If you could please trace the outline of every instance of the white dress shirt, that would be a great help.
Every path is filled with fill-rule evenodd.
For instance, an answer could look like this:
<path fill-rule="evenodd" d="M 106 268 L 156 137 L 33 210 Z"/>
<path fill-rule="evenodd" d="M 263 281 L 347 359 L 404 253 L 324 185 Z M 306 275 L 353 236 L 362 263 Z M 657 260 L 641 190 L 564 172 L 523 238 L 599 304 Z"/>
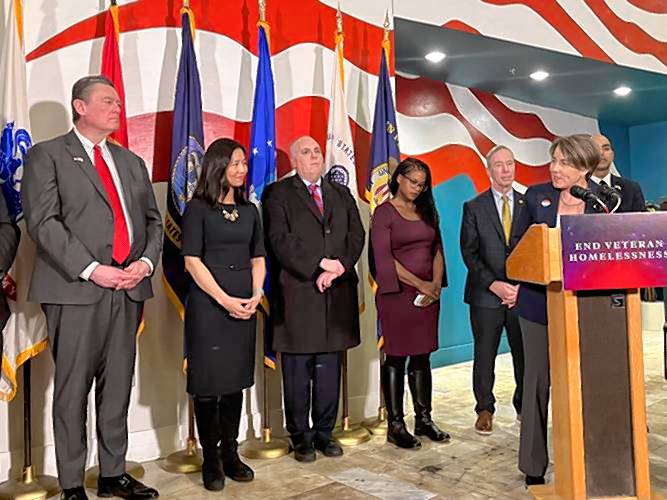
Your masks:
<path fill-rule="evenodd" d="M 492 188 L 491 190 L 494 198 L 496 208 L 501 224 L 503 219 L 502 213 L 503 205 L 503 196 L 507 196 L 509 205 L 511 219 L 513 219 L 514 201 L 514 191 L 515 190 L 511 189 L 504 195 Z"/>
<path fill-rule="evenodd" d="M 605 177 L 601 179 L 593 175 L 590 178 L 592 181 L 599 185 L 601 181 L 603 181 L 608 185 L 606 186 L 612 187 L 612 182 L 611 177 L 612 175 L 610 170 Z"/>
<path fill-rule="evenodd" d="M 133 231 L 132 220 L 127 209 L 122 183 L 111 152 L 108 147 L 106 139 L 99 142 L 102 156 L 108 167 L 115 187 L 119 197 L 127 228 L 130 246 L 133 244 Z M 95 166 L 94 143 L 80 133 L 76 127 L 74 127 L 74 132 L 81 143 L 93 166 Z M 101 264 L 97 261 L 93 261 L 78 275 L 85 280 L 89 280 L 90 276 L 96 267 Z M 154 268 L 153 263 L 147 257 L 141 257 L 141 260 L 145 262 L 149 267 L 149 274 L 153 274 Z"/>

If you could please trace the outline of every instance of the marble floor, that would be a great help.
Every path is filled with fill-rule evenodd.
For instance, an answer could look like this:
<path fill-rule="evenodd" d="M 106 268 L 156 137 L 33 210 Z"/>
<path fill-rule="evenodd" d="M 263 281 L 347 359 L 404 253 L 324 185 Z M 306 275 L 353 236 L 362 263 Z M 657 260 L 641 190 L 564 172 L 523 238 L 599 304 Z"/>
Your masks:
<path fill-rule="evenodd" d="M 223 492 L 213 493 L 203 489 L 199 474 L 175 475 L 163 471 L 157 462 L 144 464 L 146 471 L 145 482 L 158 488 L 163 499 L 195 499 L 219 496 L 232 499 L 330 499 L 343 500 L 379 498 L 387 500 L 410 499 L 519 499 L 530 498 L 523 485 L 523 478 L 516 467 L 519 426 L 510 402 L 513 389 L 511 362 L 507 354 L 497 359 L 496 397 L 499 401 L 493 435 L 486 437 L 476 435 L 472 429 L 474 419 L 472 394 L 470 388 L 471 362 L 437 369 L 434 383 L 435 417 L 438 423 L 453 435 L 449 444 L 438 444 L 424 441 L 421 451 L 405 451 L 386 444 L 383 438 L 375 437 L 369 442 L 359 446 L 346 448 L 344 458 L 326 458 L 319 456 L 313 464 L 299 464 L 290 456 L 268 461 L 247 461 L 256 470 L 256 479 L 251 483 L 241 484 L 228 480 Z M 648 416 L 650 429 L 649 440 L 652 483 L 662 494 L 667 494 L 667 382 L 663 377 L 662 355 L 663 351 L 662 332 L 645 332 L 645 364 Z M 546 480 L 552 480 L 550 471 Z M 97 498 L 90 489 L 91 498 Z"/>

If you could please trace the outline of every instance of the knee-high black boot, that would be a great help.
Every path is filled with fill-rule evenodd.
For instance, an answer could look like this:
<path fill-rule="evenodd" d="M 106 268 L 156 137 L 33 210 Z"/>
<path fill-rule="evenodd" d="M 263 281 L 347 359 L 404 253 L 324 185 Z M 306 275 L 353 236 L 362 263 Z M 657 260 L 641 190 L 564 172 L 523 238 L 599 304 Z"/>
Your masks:
<path fill-rule="evenodd" d="M 202 477 L 204 486 L 207 490 L 216 491 L 222 490 L 224 486 L 224 475 L 222 465 L 218 451 L 218 444 L 221 438 L 220 425 L 218 415 L 218 397 L 200 397 L 194 396 L 194 405 L 195 415 L 199 437 L 203 452 Z"/>
<path fill-rule="evenodd" d="M 432 376 L 430 367 L 427 369 L 409 369 L 408 374 L 408 380 L 413 400 L 415 415 L 415 435 L 419 436 L 424 435 L 434 441 L 449 441 L 450 435 L 438 428 L 431 418 L 432 404 Z"/>
<path fill-rule="evenodd" d="M 401 448 L 410 449 L 421 448 L 421 442 L 411 434 L 407 429 L 404 421 L 403 406 L 404 384 L 404 371 L 397 367 L 386 364 L 382 366 L 383 388 L 388 415 L 388 424 L 387 441 Z"/>
<path fill-rule="evenodd" d="M 235 481 L 245 482 L 252 481 L 254 477 L 254 473 L 252 469 L 241 461 L 238 452 L 238 437 L 242 406 L 242 391 L 222 396 L 219 403 L 219 414 L 222 437 L 220 447 L 220 451 L 224 472 L 226 476 Z"/>

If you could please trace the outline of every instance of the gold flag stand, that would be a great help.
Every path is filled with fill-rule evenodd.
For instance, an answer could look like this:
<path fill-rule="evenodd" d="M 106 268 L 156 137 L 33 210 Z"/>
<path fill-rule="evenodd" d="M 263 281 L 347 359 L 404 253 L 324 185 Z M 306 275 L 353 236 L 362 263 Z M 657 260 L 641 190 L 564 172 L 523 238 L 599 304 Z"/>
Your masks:
<path fill-rule="evenodd" d="M 194 410 L 192 397 L 188 396 L 188 436 L 185 449 L 171 454 L 163 461 L 159 465 L 168 472 L 185 474 L 199 472 L 202 466 L 203 460 L 197 450 L 197 439 L 195 438 L 194 423 Z"/>
<path fill-rule="evenodd" d="M 268 381 L 267 372 L 268 368 L 264 365 L 263 370 L 263 413 L 262 418 L 263 424 L 260 438 L 246 440 L 241 447 L 241 454 L 245 457 L 252 459 L 272 459 L 281 457 L 288 454 L 290 450 L 289 444 L 285 439 L 272 437 L 272 431 L 270 425 L 268 390 Z"/>
<path fill-rule="evenodd" d="M 373 435 L 386 435 L 388 430 L 387 413 L 385 404 L 383 391 L 382 370 L 383 360 L 384 356 L 382 351 L 379 349 L 379 371 L 380 375 L 379 380 L 379 396 L 380 404 L 378 408 L 378 413 L 377 417 L 364 420 L 361 425 Z"/>
<path fill-rule="evenodd" d="M 24 423 L 24 465 L 21 477 L 15 480 L 8 480 L 0 485 L 0 500 L 41 500 L 59 493 L 60 489 L 57 478 L 45 475 L 35 476 L 31 454 L 31 360 L 29 359 L 22 365 L 23 373 Z"/>
<path fill-rule="evenodd" d="M 333 438 L 342 446 L 355 446 L 361 444 L 370 440 L 371 435 L 366 429 L 358 425 L 352 425 L 349 416 L 349 406 L 348 383 L 348 361 L 347 350 L 342 355 L 342 394 L 343 404 L 342 423 L 334 429 Z"/>

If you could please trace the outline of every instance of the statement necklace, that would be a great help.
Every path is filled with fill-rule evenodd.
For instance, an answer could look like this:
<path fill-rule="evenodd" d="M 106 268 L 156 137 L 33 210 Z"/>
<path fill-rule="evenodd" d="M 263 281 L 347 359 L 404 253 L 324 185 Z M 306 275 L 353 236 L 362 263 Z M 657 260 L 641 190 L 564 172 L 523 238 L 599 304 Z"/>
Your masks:
<path fill-rule="evenodd" d="M 227 211 L 224 207 L 221 207 L 223 216 L 227 221 L 234 223 L 238 220 L 240 216 L 238 211 L 236 207 L 235 206 L 231 212 Z"/>

